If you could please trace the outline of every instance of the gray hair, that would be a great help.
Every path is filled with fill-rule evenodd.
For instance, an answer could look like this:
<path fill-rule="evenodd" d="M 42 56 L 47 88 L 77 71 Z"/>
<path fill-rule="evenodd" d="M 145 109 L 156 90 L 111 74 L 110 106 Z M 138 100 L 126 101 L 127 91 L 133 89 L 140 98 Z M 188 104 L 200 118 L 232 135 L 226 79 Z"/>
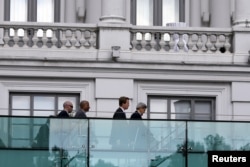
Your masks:
<path fill-rule="evenodd" d="M 147 105 L 144 103 L 141 102 L 137 104 L 136 109 L 143 108 L 147 108 Z"/>

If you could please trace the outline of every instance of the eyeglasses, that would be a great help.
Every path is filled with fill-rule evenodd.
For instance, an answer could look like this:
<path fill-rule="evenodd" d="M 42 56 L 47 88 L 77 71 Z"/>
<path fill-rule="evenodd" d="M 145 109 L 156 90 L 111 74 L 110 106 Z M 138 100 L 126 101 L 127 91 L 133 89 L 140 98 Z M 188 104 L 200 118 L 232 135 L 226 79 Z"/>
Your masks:
<path fill-rule="evenodd" d="M 73 105 L 68 105 L 72 108 L 73 108 Z"/>

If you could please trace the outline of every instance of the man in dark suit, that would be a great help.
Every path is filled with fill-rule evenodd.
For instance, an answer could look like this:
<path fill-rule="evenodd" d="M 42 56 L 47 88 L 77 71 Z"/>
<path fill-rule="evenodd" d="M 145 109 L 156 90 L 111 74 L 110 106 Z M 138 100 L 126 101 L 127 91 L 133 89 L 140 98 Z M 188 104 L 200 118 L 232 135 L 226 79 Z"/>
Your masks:
<path fill-rule="evenodd" d="M 80 110 L 76 112 L 75 117 L 78 118 L 87 118 L 86 113 L 87 112 L 88 112 L 90 108 L 89 103 L 88 101 L 84 100 L 80 102 Z"/>
<path fill-rule="evenodd" d="M 125 109 L 126 110 L 127 110 L 129 106 L 129 98 L 124 96 L 123 96 L 119 98 L 119 107 L 116 111 L 113 116 L 113 119 L 126 119 Z"/>
<path fill-rule="evenodd" d="M 66 118 L 70 117 L 69 114 L 70 113 L 73 111 L 73 103 L 69 101 L 65 101 L 63 104 L 63 108 L 64 108 L 57 116 L 57 117 L 62 118 Z"/>
<path fill-rule="evenodd" d="M 140 120 L 142 119 L 142 116 L 145 112 L 147 108 L 146 104 L 141 102 L 137 104 L 136 111 L 131 115 L 131 119 Z"/>
<path fill-rule="evenodd" d="M 130 121 L 130 139 L 131 145 L 133 150 L 144 150 L 144 152 L 147 148 L 147 137 L 148 132 L 147 128 L 144 124 L 142 120 L 142 116 L 145 112 L 147 108 L 146 104 L 141 102 L 139 103 L 138 103 L 136 107 L 136 111 L 130 117 L 132 121 Z"/>
<path fill-rule="evenodd" d="M 128 109 L 129 105 L 129 99 L 130 98 L 123 96 L 119 98 L 119 107 L 115 112 L 113 116 L 113 119 L 111 133 L 110 139 L 109 141 L 112 146 L 113 149 L 127 149 L 128 147 L 128 138 L 127 134 L 128 130 L 128 124 L 126 120 L 126 117 L 125 110 Z"/>

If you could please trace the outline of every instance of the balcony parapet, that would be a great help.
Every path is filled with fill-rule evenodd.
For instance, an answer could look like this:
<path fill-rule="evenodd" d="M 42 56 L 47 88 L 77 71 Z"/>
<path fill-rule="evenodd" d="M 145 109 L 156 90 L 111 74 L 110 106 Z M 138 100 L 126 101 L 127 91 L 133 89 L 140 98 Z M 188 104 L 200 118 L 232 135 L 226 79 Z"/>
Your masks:
<path fill-rule="evenodd" d="M 0 48 L 32 48 L 59 49 L 57 48 L 66 49 L 89 49 L 93 48 L 96 49 L 97 43 L 97 26 L 94 24 L 67 24 L 55 23 L 51 24 L 47 23 L 22 23 L 4 22 L 0 24 L 0 29 L 3 29 L 2 37 L 0 33 Z"/>
<path fill-rule="evenodd" d="M 133 26 L 131 29 L 131 34 L 132 36 L 131 41 L 132 51 L 150 51 L 173 52 L 200 53 L 204 53 L 213 54 L 211 53 L 221 54 L 232 53 L 232 37 L 233 33 L 231 28 L 199 28 L 187 27 L 183 28 L 175 27 L 161 27 L 153 26 L 155 27 L 141 26 Z"/>

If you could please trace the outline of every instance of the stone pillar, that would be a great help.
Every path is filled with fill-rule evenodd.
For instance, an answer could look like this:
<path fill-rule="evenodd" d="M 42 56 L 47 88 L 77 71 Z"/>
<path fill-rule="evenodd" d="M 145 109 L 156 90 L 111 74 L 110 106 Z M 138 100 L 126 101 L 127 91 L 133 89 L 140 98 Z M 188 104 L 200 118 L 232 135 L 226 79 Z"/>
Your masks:
<path fill-rule="evenodd" d="M 210 12 L 211 16 L 210 23 L 210 27 L 231 27 L 231 11 L 230 0 L 210 0 Z"/>
<path fill-rule="evenodd" d="M 77 12 L 76 7 L 76 0 L 65 0 L 65 16 L 64 14 L 65 22 L 68 23 L 76 23 L 77 19 L 75 18 L 77 18 L 76 15 Z"/>
<path fill-rule="evenodd" d="M 250 9 L 249 11 L 250 1 L 248 0 L 235 0 L 235 16 L 234 25 L 245 26 L 246 26 L 246 22 L 248 21 L 249 23 L 250 19 Z"/>
<path fill-rule="evenodd" d="M 102 22 L 117 23 L 124 23 L 126 19 L 125 18 L 126 5 L 125 0 L 102 0 L 102 15 L 100 19 Z"/>
<path fill-rule="evenodd" d="M 201 27 L 201 0 L 190 0 L 190 26 L 193 27 Z"/>

